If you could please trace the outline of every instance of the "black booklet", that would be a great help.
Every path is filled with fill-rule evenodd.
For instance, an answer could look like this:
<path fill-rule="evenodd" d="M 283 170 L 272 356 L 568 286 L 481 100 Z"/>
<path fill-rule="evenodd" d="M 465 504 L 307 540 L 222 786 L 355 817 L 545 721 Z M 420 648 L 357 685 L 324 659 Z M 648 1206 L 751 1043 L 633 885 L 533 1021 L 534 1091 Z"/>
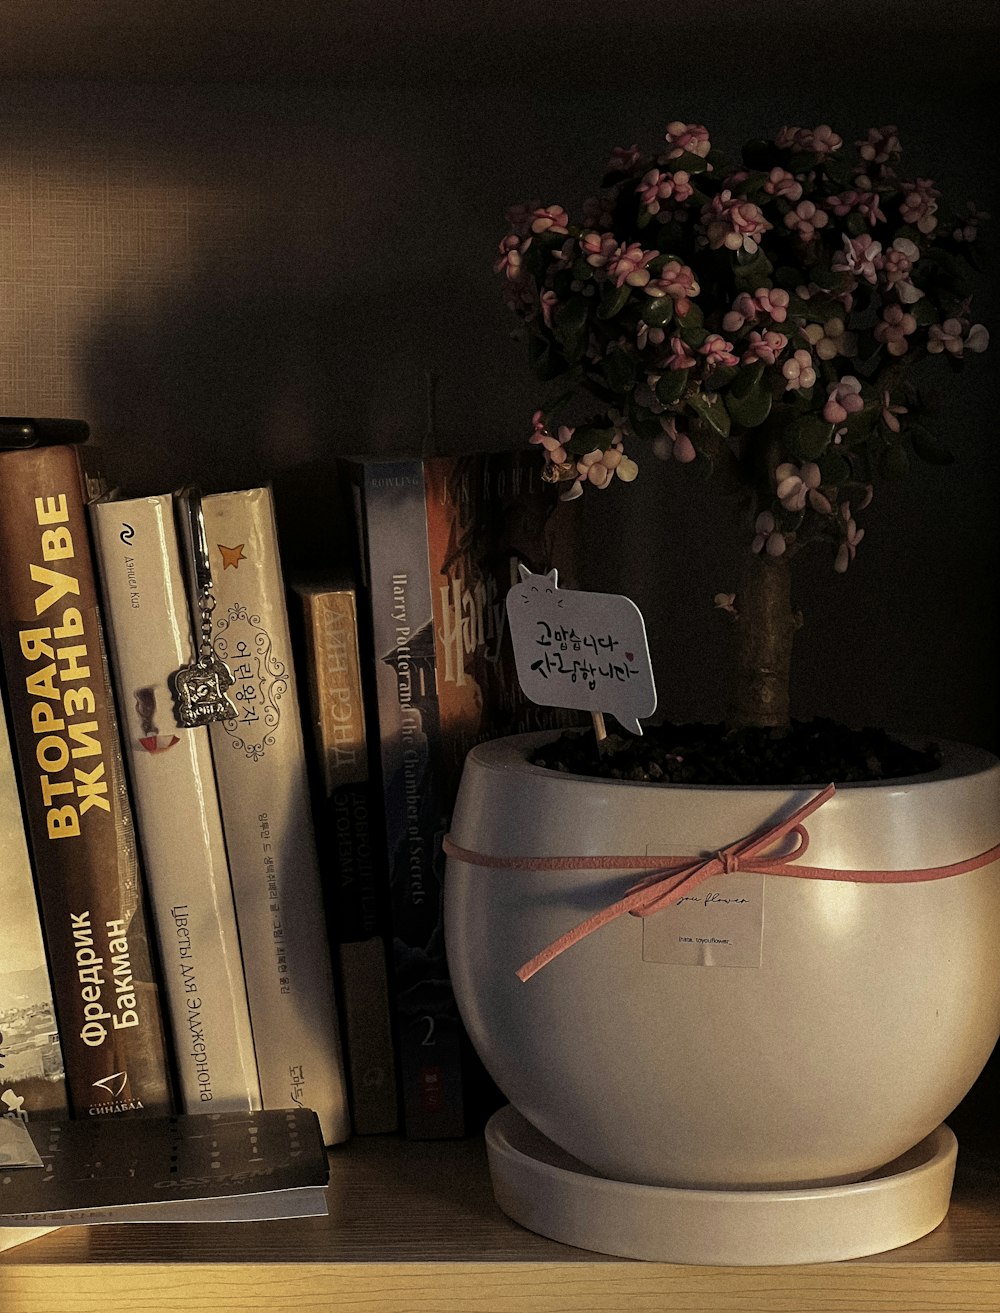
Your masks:
<path fill-rule="evenodd" d="M 102 1223 L 264 1220 L 325 1214 L 329 1166 L 318 1119 L 310 1109 L 165 1116 L 127 1116 L 57 1121 L 0 1119 L 0 1228 Z"/>

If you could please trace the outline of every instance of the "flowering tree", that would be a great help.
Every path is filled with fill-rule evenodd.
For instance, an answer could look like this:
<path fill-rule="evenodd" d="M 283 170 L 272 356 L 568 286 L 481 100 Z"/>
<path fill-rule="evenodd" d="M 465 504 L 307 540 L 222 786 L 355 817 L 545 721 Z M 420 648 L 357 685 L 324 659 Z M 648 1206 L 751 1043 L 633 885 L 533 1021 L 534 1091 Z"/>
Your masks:
<path fill-rule="evenodd" d="M 733 617 L 737 651 L 730 724 L 778 727 L 788 724 L 792 639 L 802 620 L 792 607 L 789 562 L 806 545 L 827 543 L 837 572 L 847 570 L 863 537 L 855 517 L 870 503 L 877 478 L 902 474 L 912 453 L 935 464 L 952 458 L 926 424 L 921 361 L 962 367 L 965 353 L 986 350 L 988 331 L 970 320 L 969 280 L 981 212 L 948 210 L 935 183 L 903 172 L 896 128 L 872 129 L 851 156 L 830 126 L 783 128 L 772 141 L 749 141 L 736 169 L 723 164 L 704 126 L 676 121 L 667 125 L 664 149 L 648 159 L 636 147 L 614 149 L 598 194 L 586 202 L 578 223 L 559 205 L 533 203 L 512 209 L 496 263 L 507 303 L 523 322 L 536 375 L 558 384 L 556 397 L 535 414 L 532 440 L 544 453 L 546 479 L 564 484 L 563 498 L 637 477 L 632 441 L 650 441 L 653 452 L 743 493 L 748 512 L 747 556 L 739 591 L 716 599 Z M 583 397 L 593 409 L 584 422 L 559 422 Z"/>

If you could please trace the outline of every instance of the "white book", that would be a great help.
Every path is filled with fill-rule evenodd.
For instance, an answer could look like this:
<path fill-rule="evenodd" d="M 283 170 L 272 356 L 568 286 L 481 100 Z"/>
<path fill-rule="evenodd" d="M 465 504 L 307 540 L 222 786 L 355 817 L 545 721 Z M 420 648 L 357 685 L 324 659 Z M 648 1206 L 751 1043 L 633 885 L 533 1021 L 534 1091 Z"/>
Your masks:
<path fill-rule="evenodd" d="M 203 496 L 201 506 L 215 599 L 213 634 L 215 650 L 235 679 L 227 694 L 237 714 L 209 726 L 241 937 L 264 1108 L 299 1106 L 316 1110 L 327 1145 L 340 1142 L 350 1135 L 348 1100 L 297 689 L 271 490 L 262 487 Z"/>
<path fill-rule="evenodd" d="M 172 1033 L 182 1111 L 229 1112 L 261 1109 L 261 1097 L 230 875 L 207 727 L 184 728 L 176 720 L 171 684 L 173 672 L 194 660 L 195 649 L 171 494 L 90 504 L 90 509 L 103 596 L 108 645 L 133 793 L 137 825 L 159 950 L 163 986 Z"/>

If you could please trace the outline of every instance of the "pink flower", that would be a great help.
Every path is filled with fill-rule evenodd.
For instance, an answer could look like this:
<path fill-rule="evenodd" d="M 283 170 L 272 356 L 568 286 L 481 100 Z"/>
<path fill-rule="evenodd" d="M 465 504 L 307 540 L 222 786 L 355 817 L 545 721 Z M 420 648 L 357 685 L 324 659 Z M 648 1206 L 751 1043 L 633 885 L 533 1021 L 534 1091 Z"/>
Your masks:
<path fill-rule="evenodd" d="M 838 317 L 833 317 L 824 324 L 816 323 L 807 323 L 801 330 L 802 335 L 809 343 L 815 355 L 822 360 L 831 360 L 838 355 L 853 356 L 858 348 L 855 334 L 846 331 L 844 321 Z"/>
<path fill-rule="evenodd" d="M 630 173 L 641 160 L 641 153 L 636 143 L 627 148 L 615 147 L 612 151 L 611 156 L 606 167 L 606 172 L 617 172 Z"/>
<path fill-rule="evenodd" d="M 753 255 L 758 249 L 757 238 L 774 226 L 765 219 L 759 207 L 752 202 L 736 198 L 727 190 L 723 190 L 703 207 L 701 216 L 706 240 L 712 249 L 724 248 L 734 251 L 742 249 Z"/>
<path fill-rule="evenodd" d="M 790 295 L 786 290 L 779 288 L 763 288 L 757 288 L 754 294 L 755 299 L 761 312 L 767 315 L 776 323 L 783 323 L 787 317 Z"/>
<path fill-rule="evenodd" d="M 517 204 L 510 207 L 505 211 L 505 218 L 510 225 L 514 233 L 519 236 L 526 236 L 530 230 L 531 216 L 540 205 L 540 201 L 532 201 L 526 204 Z"/>
<path fill-rule="evenodd" d="M 582 208 L 582 222 L 584 227 L 608 232 L 613 227 L 614 215 L 614 208 L 619 188 L 612 188 L 601 191 L 597 196 L 587 198 L 584 202 Z"/>
<path fill-rule="evenodd" d="M 889 390 L 884 390 L 882 394 L 881 411 L 881 418 L 886 427 L 892 432 L 899 434 L 901 427 L 897 416 L 907 413 L 908 407 L 892 404 Z"/>
<path fill-rule="evenodd" d="M 818 465 L 814 462 L 806 462 L 800 468 L 791 463 L 780 463 L 775 470 L 776 496 L 784 508 L 793 512 L 802 512 L 808 505 L 819 513 L 828 514 L 833 510 L 828 498 L 819 489 L 821 482 L 821 473 Z"/>
<path fill-rule="evenodd" d="M 801 183 L 789 172 L 779 167 L 775 167 L 770 170 L 768 177 L 764 184 L 764 191 L 775 197 L 782 197 L 793 203 L 801 199 L 803 189 Z"/>
<path fill-rule="evenodd" d="M 606 268 L 608 276 L 614 280 L 616 286 L 620 288 L 624 284 L 631 286 L 643 286 L 650 281 L 651 275 L 646 266 L 660 254 L 656 250 L 644 251 L 639 243 L 618 246 L 615 252 L 608 261 Z"/>
<path fill-rule="evenodd" d="M 733 344 L 718 334 L 710 334 L 698 351 L 705 356 L 707 366 L 711 368 L 720 365 L 735 365 L 739 363 L 739 358 L 731 352 Z"/>
<path fill-rule="evenodd" d="M 671 416 L 660 416 L 660 422 L 664 436 L 654 439 L 652 446 L 654 454 L 661 460 L 675 459 L 680 463 L 689 463 L 696 459 L 697 453 L 687 434 L 678 431 L 675 419 Z"/>
<path fill-rule="evenodd" d="M 637 194 L 645 210 L 654 215 L 660 212 L 661 202 L 671 200 L 679 204 L 689 199 L 693 193 L 693 187 L 690 182 L 690 176 L 686 171 L 680 170 L 675 173 L 663 172 L 654 167 L 644 175 L 637 190 Z"/>
<path fill-rule="evenodd" d="M 556 293 L 550 289 L 546 289 L 541 293 L 540 301 L 543 320 L 547 328 L 552 329 L 553 325 L 553 314 L 555 309 L 559 302 Z"/>
<path fill-rule="evenodd" d="M 532 209 L 530 226 L 533 233 L 538 234 L 549 231 L 555 234 L 566 234 L 569 218 L 565 210 L 556 204 Z"/>
<path fill-rule="evenodd" d="M 882 318 L 872 331 L 876 340 L 884 344 L 889 354 L 897 357 L 906 354 L 909 346 L 905 338 L 916 331 L 917 323 L 913 315 L 904 311 L 901 305 L 891 304 L 882 307 Z M 928 350 L 935 350 L 928 342 Z M 932 324 L 931 335 L 936 326 Z"/>
<path fill-rule="evenodd" d="M 530 247 L 532 238 L 523 239 L 515 234 L 511 234 L 502 239 L 499 245 L 499 257 L 494 264 L 494 273 L 504 272 L 507 278 L 512 280 L 519 279 L 523 273 L 523 253 Z"/>
<path fill-rule="evenodd" d="M 872 227 L 878 222 L 885 222 L 886 216 L 880 208 L 880 197 L 872 191 L 849 190 L 838 195 L 829 197 L 825 203 L 828 209 L 839 217 L 844 217 L 852 211 L 857 211 Z"/>
<path fill-rule="evenodd" d="M 991 217 L 988 212 L 978 210 L 974 202 L 968 202 L 966 208 L 967 213 L 965 218 L 960 220 L 959 226 L 953 230 L 953 239 L 960 242 L 971 242 L 976 240 L 977 236 L 979 223 Z"/>
<path fill-rule="evenodd" d="M 533 418 L 534 431 L 528 441 L 534 445 L 540 445 L 543 449 L 547 465 L 564 465 L 568 459 L 566 445 L 572 436 L 575 429 L 560 425 L 558 438 L 552 436 L 543 422 L 541 411 L 535 411 Z"/>
<path fill-rule="evenodd" d="M 711 147 L 707 127 L 699 124 L 686 124 L 680 121 L 671 121 L 667 126 L 664 138 L 671 148 L 667 153 L 667 159 L 674 159 L 686 152 L 704 158 L 708 155 Z"/>
<path fill-rule="evenodd" d="M 857 546 L 864 537 L 864 530 L 859 530 L 851 515 L 849 503 L 844 502 L 840 508 L 840 513 L 844 523 L 843 529 L 844 537 L 838 549 L 834 564 L 835 572 L 844 573 L 848 568 L 850 563 L 855 558 Z"/>
<path fill-rule="evenodd" d="M 812 201 L 802 200 L 791 210 L 786 213 L 784 219 L 785 225 L 792 230 L 802 241 L 807 242 L 813 239 L 817 231 L 828 223 L 828 216 L 823 210 L 819 210 Z"/>
<path fill-rule="evenodd" d="M 586 260 L 592 267 L 599 268 L 606 265 L 619 249 L 617 241 L 611 233 L 592 231 L 584 231 L 579 238 L 579 247 Z"/>
<path fill-rule="evenodd" d="M 783 555 L 787 545 L 783 534 L 777 530 L 773 514 L 769 511 L 763 511 L 757 517 L 755 524 L 755 535 L 751 544 L 752 553 L 760 553 L 763 549 L 766 554 L 772 557 L 777 557 Z"/>
<path fill-rule="evenodd" d="M 741 292 L 735 299 L 732 309 L 723 316 L 722 327 L 724 332 L 738 332 L 746 323 L 755 321 L 758 313 L 758 308 L 755 298 L 746 292 Z"/>
<path fill-rule="evenodd" d="M 742 363 L 746 365 L 761 360 L 772 366 L 787 345 L 788 339 L 784 335 L 775 331 L 768 330 L 762 335 L 755 331 L 751 331 L 747 347 L 742 358 Z"/>
<path fill-rule="evenodd" d="M 782 374 L 786 381 L 786 390 L 804 390 L 812 387 L 816 380 L 816 375 L 811 356 L 809 352 L 803 349 L 799 349 L 794 352 L 793 356 L 786 360 L 782 367 Z"/>
<path fill-rule="evenodd" d="M 827 124 L 821 124 L 812 130 L 796 127 L 782 127 L 775 139 L 775 144 L 781 148 L 826 155 L 840 148 L 843 140 Z"/>
<path fill-rule="evenodd" d="M 905 304 L 912 304 L 923 297 L 924 293 L 913 284 L 909 277 L 913 266 L 920 257 L 919 247 L 907 238 L 896 238 L 884 256 L 883 269 L 887 286 L 894 289 L 901 302 Z"/>
<path fill-rule="evenodd" d="M 844 250 L 835 254 L 831 263 L 832 272 L 850 272 L 864 278 L 870 283 L 875 284 L 877 280 L 877 271 L 882 262 L 881 257 L 882 248 L 881 243 L 866 235 L 852 238 L 845 233 L 843 237 Z"/>
<path fill-rule="evenodd" d="M 700 288 L 692 269 L 676 260 L 670 260 L 655 278 L 648 282 L 643 289 L 646 295 L 656 298 L 666 295 L 674 298 L 676 314 L 683 316 L 691 309 L 691 298 L 698 295 Z"/>
<path fill-rule="evenodd" d="M 906 182 L 902 184 L 904 195 L 900 207 L 900 216 L 905 223 L 914 224 L 922 234 L 930 234 L 937 225 L 937 199 L 940 193 L 931 180 L 919 178 L 914 182 Z"/>
<path fill-rule="evenodd" d="M 828 385 L 828 398 L 822 412 L 823 417 L 829 424 L 842 424 L 851 414 L 860 412 L 864 406 L 864 401 L 861 395 L 861 383 L 856 377 L 848 375 L 835 382 Z"/>
<path fill-rule="evenodd" d="M 671 370 L 679 370 L 693 367 L 696 363 L 695 358 L 687 354 L 687 348 L 681 337 L 675 334 L 670 339 L 671 354 L 664 359 L 662 363 L 665 368 Z"/>
<path fill-rule="evenodd" d="M 880 129 L 874 128 L 869 129 L 867 140 L 854 143 L 858 146 L 860 157 L 868 163 L 883 164 L 900 156 L 901 149 L 896 126 L 887 126 Z"/>
<path fill-rule="evenodd" d="M 973 325 L 968 331 L 968 335 L 963 337 L 967 325 L 957 318 L 950 318 L 939 324 L 932 324 L 929 329 L 928 352 L 938 354 L 946 351 L 957 357 L 962 357 L 965 348 L 975 352 L 981 352 L 987 349 L 989 341 L 988 330 L 981 324 Z"/>

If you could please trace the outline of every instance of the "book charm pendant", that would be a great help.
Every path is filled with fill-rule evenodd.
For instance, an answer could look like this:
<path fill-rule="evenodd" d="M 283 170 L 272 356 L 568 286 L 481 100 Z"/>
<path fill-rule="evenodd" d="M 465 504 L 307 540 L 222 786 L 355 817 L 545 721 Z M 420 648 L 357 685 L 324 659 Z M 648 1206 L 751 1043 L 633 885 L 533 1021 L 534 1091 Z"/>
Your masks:
<path fill-rule="evenodd" d="M 237 710 L 225 693 L 236 680 L 229 668 L 216 652 L 212 638 L 213 625 L 212 616 L 216 605 L 200 498 L 196 490 L 186 489 L 181 495 L 181 502 L 186 508 L 188 520 L 188 537 L 194 569 L 200 632 L 197 655 L 194 661 L 175 672 L 171 678 L 177 723 L 182 727 L 191 728 L 236 718 Z"/>

